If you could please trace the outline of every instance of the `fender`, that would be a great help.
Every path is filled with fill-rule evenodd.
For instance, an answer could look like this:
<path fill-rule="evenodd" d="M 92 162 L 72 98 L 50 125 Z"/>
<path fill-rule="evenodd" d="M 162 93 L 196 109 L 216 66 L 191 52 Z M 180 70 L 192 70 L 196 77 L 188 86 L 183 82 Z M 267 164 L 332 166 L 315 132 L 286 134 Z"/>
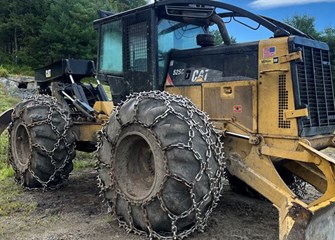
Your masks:
<path fill-rule="evenodd" d="M 12 121 L 11 117 L 12 111 L 13 113 L 13 108 L 11 108 L 4 112 L 0 115 L 0 135 L 5 131 L 11 122 Z"/>

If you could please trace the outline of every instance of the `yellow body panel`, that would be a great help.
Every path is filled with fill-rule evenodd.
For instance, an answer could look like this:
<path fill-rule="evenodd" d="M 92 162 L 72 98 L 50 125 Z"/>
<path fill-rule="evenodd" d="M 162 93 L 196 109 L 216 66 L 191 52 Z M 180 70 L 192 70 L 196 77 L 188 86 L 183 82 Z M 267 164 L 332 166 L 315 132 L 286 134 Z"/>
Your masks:
<path fill-rule="evenodd" d="M 75 123 L 73 127 L 73 129 L 77 136 L 76 137 L 77 141 L 83 141 L 92 142 L 96 142 L 97 140 L 97 133 L 102 129 L 102 125 L 98 123 L 96 124 L 90 124 L 92 123 L 86 124 L 77 124 Z"/>
<path fill-rule="evenodd" d="M 95 117 L 96 117 L 96 122 L 94 123 L 88 122 L 90 123 L 74 123 L 74 125 L 73 130 L 76 135 L 76 137 L 77 141 L 90 142 L 96 142 L 97 140 L 97 135 L 98 131 L 100 131 L 104 122 L 108 121 L 109 117 L 114 109 L 114 105 L 112 101 L 96 101 L 93 107 L 94 109 L 97 113 Z"/>
<path fill-rule="evenodd" d="M 259 115 L 258 118 L 259 134 L 265 134 L 287 136 L 298 136 L 297 122 L 296 118 L 287 118 L 286 112 L 295 110 L 291 73 L 288 48 L 288 38 L 275 38 L 259 42 L 259 69 L 258 92 L 259 92 L 258 99 L 258 111 Z M 274 49 L 271 56 L 265 51 L 270 48 Z"/>
<path fill-rule="evenodd" d="M 256 80 L 247 80 L 243 81 L 238 81 L 215 83 L 202 83 L 203 93 L 202 97 L 203 105 L 203 110 L 209 114 L 210 118 L 214 121 L 232 121 L 245 127 L 249 132 L 256 133 L 257 131 L 257 85 Z"/>
<path fill-rule="evenodd" d="M 95 111 L 96 110 L 99 113 L 103 113 L 108 116 L 111 114 L 114 108 L 114 105 L 112 101 L 96 101 L 93 107 Z"/>
<path fill-rule="evenodd" d="M 238 81 L 214 83 L 202 83 L 201 85 L 184 87 L 166 87 L 166 91 L 175 94 L 182 95 L 188 98 L 200 109 L 208 113 L 212 121 L 219 122 L 235 122 L 250 132 L 255 133 L 257 132 L 257 85 L 256 80 L 246 80 L 244 81 Z M 217 127 L 223 129 L 223 125 L 221 128 L 218 123 Z"/>
<path fill-rule="evenodd" d="M 188 86 L 186 87 L 166 87 L 166 91 L 172 94 L 180 95 L 184 96 L 188 98 L 200 109 L 202 109 L 202 90 L 201 86 Z"/>
<path fill-rule="evenodd" d="M 301 51 L 289 53 L 287 37 L 265 40 L 259 42 L 259 73 L 258 80 L 254 80 L 219 82 L 208 83 L 203 81 L 200 85 L 184 87 L 180 86 L 176 87 L 172 86 L 166 87 L 166 91 L 188 97 L 197 106 L 208 114 L 215 127 L 222 132 L 228 171 L 245 182 L 272 202 L 279 211 L 280 239 L 295 239 L 299 235 L 301 240 L 308 223 L 321 209 L 328 208 L 335 199 L 335 160 L 318 151 L 327 147 L 334 147 L 334 135 L 300 138 L 298 132 L 297 119 L 301 117 L 308 117 L 308 108 L 295 109 L 293 87 L 291 73 L 291 61 L 298 61 L 302 59 Z M 275 164 L 279 164 L 312 185 L 321 192 L 322 196 L 308 204 L 299 199 L 286 184 L 276 170 Z M 227 133 L 234 133 L 240 137 L 231 136 Z"/>

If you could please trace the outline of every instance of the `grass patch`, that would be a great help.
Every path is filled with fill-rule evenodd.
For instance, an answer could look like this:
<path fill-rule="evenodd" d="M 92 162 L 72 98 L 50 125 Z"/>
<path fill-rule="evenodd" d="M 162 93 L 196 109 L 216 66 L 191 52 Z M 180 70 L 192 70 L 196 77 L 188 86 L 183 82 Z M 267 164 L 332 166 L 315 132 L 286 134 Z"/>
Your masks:
<path fill-rule="evenodd" d="M 3 216 L 10 216 L 15 214 L 19 214 L 24 216 L 28 216 L 29 215 L 35 210 L 37 206 L 36 202 L 32 201 L 31 199 L 25 198 L 24 199 L 22 195 L 24 194 L 22 187 L 22 186 L 16 184 L 10 179 L 0 180 L 0 217 Z"/>
<path fill-rule="evenodd" d="M 8 132 L 6 131 L 0 135 L 0 181 L 2 181 L 6 179 L 6 178 L 13 177 L 14 175 L 14 170 L 9 166 L 7 161 L 8 155 Z M 12 107 L 19 102 L 19 100 L 9 95 L 4 84 L 0 84 L 0 94 L 1 98 L 0 105 L 0 114 L 4 111 L 5 111 Z"/>
<path fill-rule="evenodd" d="M 8 132 L 4 132 L 0 137 L 0 181 L 2 181 L 6 179 L 14 176 L 14 172 L 13 168 L 9 165 L 7 160 L 8 158 Z"/>
<path fill-rule="evenodd" d="M 94 168 L 95 166 L 95 162 L 96 156 L 95 158 L 95 153 L 89 153 L 81 152 L 77 151 L 77 153 L 76 157 L 73 162 L 74 168 L 74 170 L 79 170 L 89 168 Z"/>
<path fill-rule="evenodd" d="M 8 145 L 8 133 L 7 131 L 3 133 L 0 136 L 0 164 L 3 163 L 7 162 L 7 157 L 8 153 L 7 155 Z"/>
<path fill-rule="evenodd" d="M 6 179 L 14 176 L 14 171 L 12 167 L 7 164 L 0 163 L 0 181 L 2 181 Z"/>
<path fill-rule="evenodd" d="M 30 76 L 34 76 L 34 71 L 31 67 L 27 66 L 15 65 L 4 65 L 4 67 L 10 75 L 11 74 L 17 75 Z"/>

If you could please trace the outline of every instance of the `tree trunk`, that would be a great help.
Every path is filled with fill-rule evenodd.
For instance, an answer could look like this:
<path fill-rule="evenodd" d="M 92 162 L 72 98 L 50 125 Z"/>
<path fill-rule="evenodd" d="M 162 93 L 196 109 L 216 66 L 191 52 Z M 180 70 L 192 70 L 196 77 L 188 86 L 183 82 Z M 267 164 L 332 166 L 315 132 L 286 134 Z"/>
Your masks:
<path fill-rule="evenodd" d="M 15 25 L 14 32 L 14 53 L 15 57 L 14 55 L 15 61 L 16 66 L 17 64 L 17 55 L 18 49 L 17 34 L 17 29 Z"/>

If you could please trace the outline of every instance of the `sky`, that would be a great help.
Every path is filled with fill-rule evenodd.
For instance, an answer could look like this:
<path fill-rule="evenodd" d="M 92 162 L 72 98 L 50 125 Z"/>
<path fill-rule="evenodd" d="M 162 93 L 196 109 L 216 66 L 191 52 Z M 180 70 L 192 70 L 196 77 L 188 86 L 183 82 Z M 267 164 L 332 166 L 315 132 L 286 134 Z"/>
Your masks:
<path fill-rule="evenodd" d="M 261 15 L 267 16 L 281 21 L 285 19 L 289 18 L 295 15 L 307 15 L 315 18 L 315 23 L 317 31 L 321 31 L 326 28 L 330 27 L 335 28 L 335 0 L 254 0 L 250 1 L 246 0 L 225 0 L 221 2 L 223 2 L 237 6 L 245 9 L 251 12 Z M 232 35 L 237 38 L 238 42 L 242 42 L 246 41 L 257 40 L 257 39 L 267 37 L 267 34 L 260 30 L 260 34 L 254 34 L 255 31 L 251 32 L 245 30 L 239 26 L 235 24 L 231 24 L 231 26 L 227 25 L 228 30 L 230 30 Z M 149 0 L 147 1 L 151 2 L 154 0 Z"/>
<path fill-rule="evenodd" d="M 224 2 L 235 5 L 257 14 L 267 16 L 281 21 L 285 19 L 289 18 L 295 15 L 307 15 L 315 18 L 315 26 L 318 31 L 321 31 L 329 27 L 335 28 L 335 0 L 256 0 L 252 1 L 242 0 L 225 0 Z M 243 34 L 247 32 L 237 28 L 235 32 L 232 28 L 232 35 L 236 36 L 237 40 L 242 42 L 252 40 L 256 40 L 262 38 L 268 37 L 269 34 L 264 33 L 264 36 L 261 30 L 259 34 L 254 34 L 254 39 L 248 34 Z"/>
<path fill-rule="evenodd" d="M 238 0 L 226 0 L 225 2 L 245 8 L 250 11 L 263 15 L 269 16 L 276 19 L 281 20 L 288 18 L 294 15 L 301 15 L 306 14 L 315 17 L 316 26 L 318 30 L 322 30 L 327 27 L 335 27 L 335 0 L 258 0 L 254 1 Z"/>

